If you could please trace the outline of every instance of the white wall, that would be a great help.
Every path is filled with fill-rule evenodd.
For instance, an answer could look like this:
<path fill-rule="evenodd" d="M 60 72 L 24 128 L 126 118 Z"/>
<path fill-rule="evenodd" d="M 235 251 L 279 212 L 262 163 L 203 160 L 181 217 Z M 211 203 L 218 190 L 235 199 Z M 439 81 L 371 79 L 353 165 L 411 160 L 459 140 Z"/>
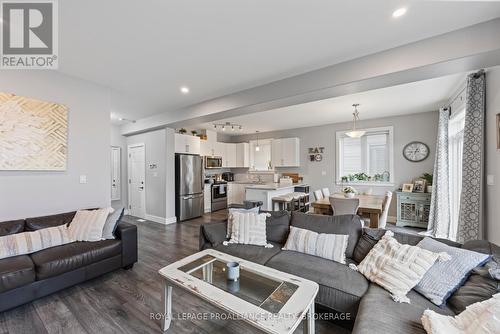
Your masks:
<path fill-rule="evenodd" d="M 486 236 L 490 241 L 500 245 L 500 151 L 496 147 L 496 114 L 500 113 L 500 66 L 486 70 L 486 173 L 494 176 L 495 180 L 495 184 L 490 186 L 486 186 Z"/>
<path fill-rule="evenodd" d="M 69 109 L 68 148 L 67 170 L 60 172 L 22 171 L 0 171 L 0 221 L 6 220 L 51 214 L 84 208 L 110 205 L 110 156 L 109 89 L 53 71 L 11 71 L 3 70 L 0 75 L 0 91 L 65 104 Z M 87 184 L 79 184 L 79 175 L 87 175 Z"/>
<path fill-rule="evenodd" d="M 167 223 L 175 222 L 175 194 L 174 147 L 174 129 L 161 129 L 155 131 L 147 132 L 132 136 L 126 138 L 127 145 L 142 143 L 145 145 L 146 165 L 146 177 L 145 181 L 146 195 L 146 218 Z M 148 168 L 150 164 L 156 164 L 158 168 L 154 169 Z"/>
<path fill-rule="evenodd" d="M 365 191 L 371 187 L 374 194 L 383 194 L 389 190 L 396 190 L 401 184 L 410 182 L 414 179 L 420 177 L 423 172 L 433 172 L 435 147 L 437 132 L 438 115 L 435 111 L 394 117 L 365 120 L 359 123 L 359 128 L 367 128 L 389 126 L 394 126 L 394 169 L 395 185 L 390 187 L 374 186 L 357 186 L 357 191 Z M 347 130 L 351 127 L 352 123 L 335 123 L 321 126 L 293 129 L 259 134 L 259 139 L 296 137 L 300 138 L 300 158 L 301 166 L 297 168 L 277 168 L 277 172 L 295 172 L 304 176 L 304 181 L 311 185 L 311 191 L 327 187 L 333 190 L 341 188 L 335 182 L 335 167 L 336 145 L 335 141 L 336 131 Z M 429 157 L 423 162 L 415 163 L 407 161 L 402 154 L 403 146 L 412 141 L 421 141 L 427 144 L 431 151 Z M 324 147 L 323 161 L 319 162 L 311 162 L 309 158 L 308 147 Z M 233 136 L 233 142 L 242 142 L 254 139 L 256 135 Z M 393 202 L 389 213 L 390 217 L 396 215 L 396 196 L 393 196 Z"/>

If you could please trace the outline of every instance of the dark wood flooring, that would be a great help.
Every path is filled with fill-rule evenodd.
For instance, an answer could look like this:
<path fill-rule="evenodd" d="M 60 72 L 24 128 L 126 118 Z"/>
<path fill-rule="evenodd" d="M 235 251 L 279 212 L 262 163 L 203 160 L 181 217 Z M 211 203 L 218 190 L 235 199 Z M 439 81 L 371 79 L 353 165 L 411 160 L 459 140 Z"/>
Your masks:
<path fill-rule="evenodd" d="M 131 270 L 119 270 L 0 314 L 0 334 L 28 333 L 33 334 L 46 333 L 161 333 L 159 320 L 151 320 L 151 313 L 162 312 L 160 299 L 163 283 L 157 272 L 160 268 L 198 251 L 199 225 L 206 222 L 225 219 L 226 215 L 224 210 L 189 221 L 166 226 L 148 221 L 139 223 L 135 217 L 125 216 L 125 220 L 138 226 L 139 250 L 139 260 Z M 183 315 L 186 319 L 174 319 L 168 333 L 178 334 L 193 333 L 209 334 L 230 333 L 259 333 L 241 321 L 232 321 L 216 319 L 192 319 L 195 314 L 209 315 L 219 311 L 210 305 L 179 289 L 174 288 L 173 303 L 173 315 Z M 344 334 L 350 332 L 330 321 L 316 321 L 316 334 Z M 303 333 L 300 327 L 295 333 Z"/>

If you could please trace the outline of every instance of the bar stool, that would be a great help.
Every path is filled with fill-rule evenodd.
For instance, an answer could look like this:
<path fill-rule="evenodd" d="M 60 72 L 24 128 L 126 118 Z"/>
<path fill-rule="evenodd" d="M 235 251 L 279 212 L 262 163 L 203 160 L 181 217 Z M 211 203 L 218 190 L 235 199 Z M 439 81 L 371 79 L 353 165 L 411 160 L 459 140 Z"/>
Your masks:
<path fill-rule="evenodd" d="M 290 195 L 293 197 L 293 203 L 294 211 L 296 211 L 305 212 L 306 204 L 306 199 L 305 201 L 306 195 L 306 194 L 302 192 L 295 192 Z"/>
<path fill-rule="evenodd" d="M 272 198 L 272 211 L 275 211 L 276 204 L 278 204 L 278 209 L 280 210 L 293 211 L 293 197 L 288 194 L 284 194 L 286 195 L 277 196 Z"/>

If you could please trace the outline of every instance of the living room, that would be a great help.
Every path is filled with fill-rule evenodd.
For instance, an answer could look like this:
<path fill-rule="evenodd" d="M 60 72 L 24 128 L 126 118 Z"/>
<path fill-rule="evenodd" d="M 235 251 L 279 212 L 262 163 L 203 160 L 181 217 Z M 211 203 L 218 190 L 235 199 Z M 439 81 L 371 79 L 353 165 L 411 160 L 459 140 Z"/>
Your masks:
<path fill-rule="evenodd" d="M 32 8 L 23 2 L 1 2 L 2 56 L 0 84 L 0 333 L 44 332 L 221 333 L 497 333 L 500 306 L 498 262 L 500 239 L 499 210 L 500 130 L 500 5 L 496 2 L 323 2 L 277 1 L 268 3 L 216 1 L 212 2 L 126 3 L 57 2 L 48 0 Z M 30 38 L 23 40 L 16 21 L 27 7 L 46 23 L 27 27 Z M 37 45 L 36 51 L 23 49 L 24 43 Z M 50 23 L 50 36 L 39 29 Z M 142 44 L 140 57 L 131 49 Z M 392 252 L 405 260 L 393 262 Z M 111 25 L 108 17 L 121 17 Z"/>

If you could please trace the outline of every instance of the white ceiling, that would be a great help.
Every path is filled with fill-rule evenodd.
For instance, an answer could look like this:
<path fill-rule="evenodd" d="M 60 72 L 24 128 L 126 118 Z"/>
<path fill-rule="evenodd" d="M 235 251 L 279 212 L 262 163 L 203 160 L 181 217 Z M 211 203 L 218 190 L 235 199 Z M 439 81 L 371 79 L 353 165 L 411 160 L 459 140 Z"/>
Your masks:
<path fill-rule="evenodd" d="M 264 132 L 313 126 L 332 123 L 347 122 L 352 120 L 353 103 L 359 103 L 360 120 L 417 113 L 438 110 L 460 87 L 465 82 L 466 72 L 449 76 L 406 84 L 349 95 L 271 110 L 222 120 L 216 123 L 231 122 L 243 125 L 242 131 L 233 132 L 228 129 L 224 133 L 231 135 L 251 133 L 257 131 Z M 205 128 L 213 130 L 213 123 L 203 123 L 193 128 Z M 223 132 L 219 128 L 217 132 Z"/>
<path fill-rule="evenodd" d="M 60 19 L 60 71 L 104 85 L 142 101 L 138 107 L 115 111 L 120 116 L 136 119 L 158 112 L 174 112 L 178 108 L 315 69 L 454 30 L 500 16 L 500 3 L 496 2 L 363 0 L 330 1 L 326 0 L 170 0 L 166 1 L 154 0 L 65 0 L 59 1 Z M 395 20 L 390 14 L 403 3 L 408 6 L 408 14 Z M 184 84 L 192 91 L 186 95 L 181 94 L 179 89 Z"/>

